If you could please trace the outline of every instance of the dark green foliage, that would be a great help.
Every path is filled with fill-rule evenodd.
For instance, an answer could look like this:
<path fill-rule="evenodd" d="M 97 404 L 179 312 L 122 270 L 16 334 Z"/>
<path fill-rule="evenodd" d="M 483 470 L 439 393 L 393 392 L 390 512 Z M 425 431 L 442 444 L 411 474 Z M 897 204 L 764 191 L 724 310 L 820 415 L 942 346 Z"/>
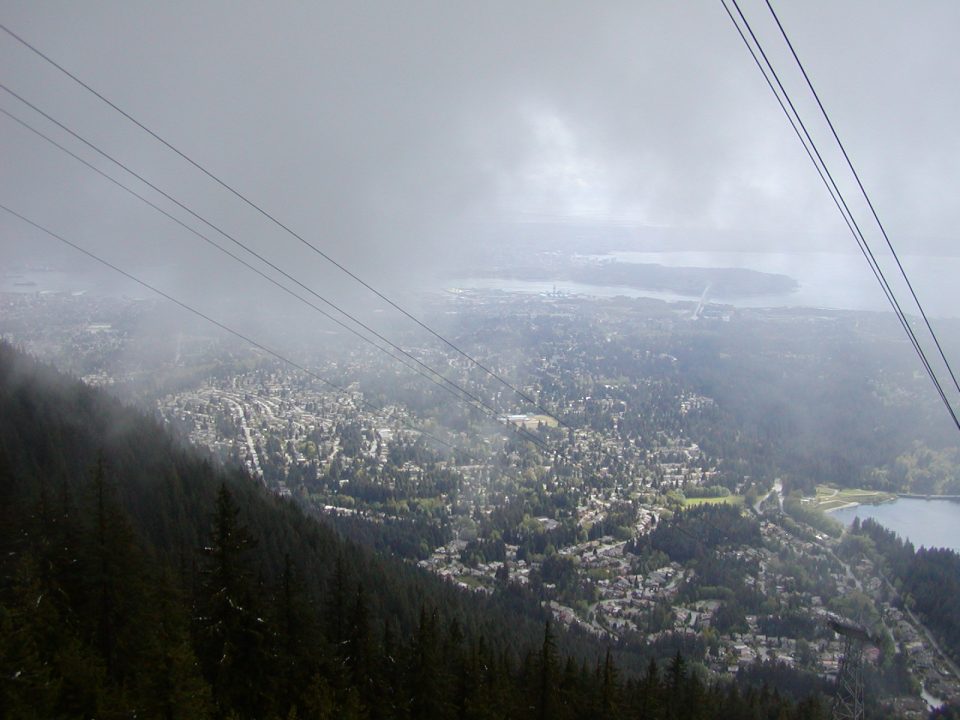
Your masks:
<path fill-rule="evenodd" d="M 934 413 L 943 410 L 914 396 L 911 381 L 903 379 L 913 372 L 902 343 L 886 333 L 885 318 L 838 317 L 833 322 L 798 322 L 802 313 L 785 309 L 777 320 L 732 322 L 720 332 L 708 328 L 678 335 L 664 349 L 677 358 L 677 372 L 700 393 L 714 399 L 718 406 L 688 431 L 709 456 L 727 458 L 720 469 L 722 476 L 739 472 L 757 478 L 783 477 L 786 491 L 799 490 L 811 495 L 817 485 L 840 481 L 852 487 L 877 486 L 881 489 L 906 490 L 905 477 L 914 463 L 890 473 L 874 471 L 892 467 L 898 458 L 914 450 L 913 443 L 921 437 L 935 451 L 956 446 L 950 424 L 941 422 Z M 891 396 L 894 392 L 905 393 L 894 401 Z"/>
<path fill-rule="evenodd" d="M 830 682 L 812 674 L 799 671 L 783 663 L 774 661 L 763 661 L 752 664 L 739 670 L 738 677 L 741 687 L 753 688 L 759 690 L 763 688 L 777 688 L 782 694 L 797 697 L 811 696 L 819 694 L 824 695 L 831 695 L 833 691 L 833 686 Z"/>
<path fill-rule="evenodd" d="M 661 523 L 650 533 L 629 546 L 630 551 L 643 555 L 658 551 L 664 553 L 673 561 L 683 563 L 702 557 L 721 546 L 760 545 L 760 529 L 756 520 L 745 515 L 739 508 L 723 504 L 717 505 L 707 504 L 693 507 L 685 511 L 677 513 L 667 521 Z"/>
<path fill-rule="evenodd" d="M 899 602 L 922 617 L 924 624 L 936 634 L 944 649 L 956 661 L 960 661 L 960 555 L 951 550 L 942 548 L 923 548 L 915 550 L 913 544 L 904 540 L 872 519 L 867 519 L 861 524 L 854 524 L 854 531 L 871 539 L 891 581 L 899 593 Z"/>
<path fill-rule="evenodd" d="M 239 522 L 239 509 L 226 485 L 221 485 L 217 495 L 209 545 L 203 548 L 204 567 L 195 606 L 194 624 L 198 653 L 205 676 L 211 680 L 215 698 L 220 707 L 249 708 L 253 717 L 262 716 L 267 706 L 265 696 L 270 692 L 269 681 L 273 674 L 270 648 L 272 630 L 265 621 L 257 587 L 254 582 L 249 553 L 256 544 L 246 527 Z M 259 676 L 258 682 L 250 682 Z"/>

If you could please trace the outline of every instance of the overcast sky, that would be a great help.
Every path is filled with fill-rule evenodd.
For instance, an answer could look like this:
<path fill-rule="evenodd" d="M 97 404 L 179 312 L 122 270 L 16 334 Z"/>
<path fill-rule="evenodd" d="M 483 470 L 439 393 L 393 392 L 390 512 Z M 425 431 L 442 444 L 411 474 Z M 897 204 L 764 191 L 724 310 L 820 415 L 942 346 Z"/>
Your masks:
<path fill-rule="evenodd" d="M 16 2 L 1 0 L 0 20 L 151 128 L 358 273 L 380 283 L 414 276 L 472 240 L 476 225 L 545 222 L 636 227 L 636 248 L 652 249 L 855 250 L 850 237 L 718 0 L 677 2 L 448 2 Z M 953 1 L 795 0 L 775 3 L 899 250 L 905 253 L 958 254 L 960 163 L 960 55 L 955 51 L 960 5 Z M 198 272 L 228 286 L 260 287 L 191 236 L 9 120 L 0 116 L 0 201 L 154 280 L 195 282 Z M 8 36 L 0 34 L 0 81 L 205 216 L 310 282 L 334 283 L 318 259 Z M 71 257 L 17 221 L 1 216 L 0 247 L 6 257 Z M 761 1 L 742 2 L 808 118 L 815 118 Z M 114 167 L 0 90 L 0 105 L 120 178 Z"/>

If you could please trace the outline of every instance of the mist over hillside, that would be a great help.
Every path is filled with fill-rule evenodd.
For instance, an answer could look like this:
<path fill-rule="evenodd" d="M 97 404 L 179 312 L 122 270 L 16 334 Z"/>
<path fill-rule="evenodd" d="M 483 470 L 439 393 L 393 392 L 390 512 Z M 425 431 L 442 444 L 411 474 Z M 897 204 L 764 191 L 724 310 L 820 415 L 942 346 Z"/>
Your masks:
<path fill-rule="evenodd" d="M 960 705 L 955 548 L 960 547 L 960 329 L 957 96 L 949 91 L 960 68 L 954 40 L 960 5 L 733 1 L 697 6 L 622 2 L 318 3 L 20 4 L 0 1 L 0 596 L 0 715 L 14 717 L 413 718 L 817 718 L 847 706 L 872 718 L 950 717 Z"/>

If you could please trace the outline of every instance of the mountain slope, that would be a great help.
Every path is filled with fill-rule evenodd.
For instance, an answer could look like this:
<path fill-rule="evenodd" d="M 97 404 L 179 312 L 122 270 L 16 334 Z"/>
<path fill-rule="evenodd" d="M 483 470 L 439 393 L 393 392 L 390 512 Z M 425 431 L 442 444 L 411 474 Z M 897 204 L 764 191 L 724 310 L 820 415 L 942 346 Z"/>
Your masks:
<path fill-rule="evenodd" d="M 785 702 L 770 694 L 739 695 L 734 688 L 709 688 L 690 674 L 679 655 L 664 674 L 652 666 L 643 680 L 623 681 L 609 652 L 602 662 L 598 644 L 546 628 L 538 605 L 513 594 L 469 595 L 411 566 L 351 544 L 289 502 L 271 496 L 240 472 L 216 468 L 192 449 L 182 447 L 153 420 L 0 344 L 0 713 L 5 717 L 367 717 L 371 718 L 626 717 L 646 707 L 653 717 L 735 717 L 789 710 Z M 597 658 L 588 666 L 563 657 Z"/>

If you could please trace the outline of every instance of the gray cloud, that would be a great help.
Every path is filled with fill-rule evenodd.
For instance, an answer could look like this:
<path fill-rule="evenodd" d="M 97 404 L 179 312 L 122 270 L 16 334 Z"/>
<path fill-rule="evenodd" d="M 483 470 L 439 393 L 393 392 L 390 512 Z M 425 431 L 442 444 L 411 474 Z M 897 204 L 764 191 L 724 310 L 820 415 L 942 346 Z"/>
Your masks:
<path fill-rule="evenodd" d="M 638 242 L 747 249 L 853 248 L 851 241 L 718 2 L 330 3 L 127 2 L 22 4 L 2 2 L 0 16 L 7 24 L 330 253 L 379 283 L 415 279 L 458 250 L 473 223 L 541 219 L 590 225 L 636 224 Z M 960 9 L 955 3 L 823 2 L 783 4 L 779 9 L 899 246 L 907 252 L 954 252 L 960 209 L 953 200 L 959 178 L 956 81 L 960 63 L 952 44 Z M 0 198 L 68 235 L 163 280 L 196 289 L 196 275 L 249 292 L 268 291 L 169 223 L 0 117 Z M 6 37 L 0 37 L 0 78 L 242 239 L 348 302 L 359 300 L 322 262 Z M 7 257 L 52 247 L 8 218 L 0 218 L 0 241 Z M 778 47 L 761 3 L 744 3 L 770 48 Z M 0 105 L 34 122 L 36 117 L 4 94 Z M 798 98 L 798 77 L 785 71 Z"/>

